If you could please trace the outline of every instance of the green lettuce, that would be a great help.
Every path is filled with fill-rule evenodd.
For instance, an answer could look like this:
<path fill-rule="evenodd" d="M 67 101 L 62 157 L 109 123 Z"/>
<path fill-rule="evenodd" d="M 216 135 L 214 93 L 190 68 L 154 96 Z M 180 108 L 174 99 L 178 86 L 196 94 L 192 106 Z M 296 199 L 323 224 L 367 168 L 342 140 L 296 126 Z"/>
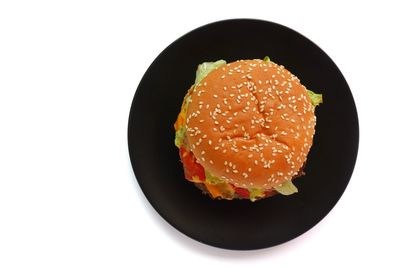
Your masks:
<path fill-rule="evenodd" d="M 262 189 L 249 189 L 250 195 L 249 194 L 249 199 L 253 202 L 257 200 L 259 198 L 264 196 L 264 190 Z"/>
<path fill-rule="evenodd" d="M 210 72 L 219 67 L 227 63 L 223 60 L 217 60 L 219 61 L 211 62 L 205 62 L 199 65 L 196 72 L 196 77 L 194 85 L 197 86 L 203 78 L 205 78 Z"/>
<path fill-rule="evenodd" d="M 206 170 L 205 169 L 206 182 L 210 184 L 217 184 L 224 183 L 224 181 L 217 177 L 213 175 L 209 172 Z"/>
<path fill-rule="evenodd" d="M 191 101 L 191 96 L 189 95 L 188 94 L 184 100 L 185 101 L 184 105 L 184 109 L 185 115 L 188 108 L 188 106 Z"/>
<path fill-rule="evenodd" d="M 175 136 L 175 147 L 176 145 L 179 149 L 184 143 L 184 140 L 186 132 L 186 131 L 185 127 L 181 126 L 180 126 L 178 130 L 176 131 Z"/>
<path fill-rule="evenodd" d="M 184 144 L 184 140 L 186 132 L 186 126 L 185 128 L 182 124 L 178 129 L 175 134 L 175 147 L 176 145 L 179 149 L 183 144 L 187 149 L 185 142 Z M 191 98 L 191 96 L 186 96 L 184 100 L 183 111 L 186 115 L 187 108 Z"/>
<path fill-rule="evenodd" d="M 263 61 L 268 62 L 270 62 L 270 58 L 267 56 L 265 56 L 263 60 Z"/>
<path fill-rule="evenodd" d="M 320 104 L 323 103 L 323 99 L 322 94 L 317 94 L 310 90 L 307 90 L 307 92 L 309 96 L 314 107 L 315 107 Z"/>
<path fill-rule="evenodd" d="M 287 181 L 273 188 L 282 195 L 290 195 L 298 192 L 298 190 L 294 184 L 293 185 L 292 181 Z"/>

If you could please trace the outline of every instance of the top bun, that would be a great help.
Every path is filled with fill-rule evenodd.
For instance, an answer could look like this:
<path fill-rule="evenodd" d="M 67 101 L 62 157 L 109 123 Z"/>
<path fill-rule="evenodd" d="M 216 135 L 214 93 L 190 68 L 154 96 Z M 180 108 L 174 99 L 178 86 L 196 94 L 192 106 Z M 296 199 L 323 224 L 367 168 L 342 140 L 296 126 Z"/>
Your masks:
<path fill-rule="evenodd" d="M 315 130 L 316 119 L 313 106 L 305 88 L 296 77 L 283 67 L 271 62 L 265 62 L 261 60 L 242 60 L 223 65 L 209 73 L 198 85 L 192 88 L 188 106 L 186 123 L 188 144 L 200 164 L 213 175 L 242 188 L 251 188 L 270 189 L 292 179 L 299 171 L 306 159 L 312 143 Z"/>

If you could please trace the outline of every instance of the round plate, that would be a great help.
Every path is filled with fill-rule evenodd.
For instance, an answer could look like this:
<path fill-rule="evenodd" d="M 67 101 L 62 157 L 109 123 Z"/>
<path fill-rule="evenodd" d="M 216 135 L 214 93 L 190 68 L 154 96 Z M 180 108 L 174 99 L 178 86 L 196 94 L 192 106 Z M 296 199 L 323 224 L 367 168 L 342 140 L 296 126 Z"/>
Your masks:
<path fill-rule="evenodd" d="M 343 193 L 350 179 L 355 163 L 358 149 L 359 133 L 357 112 L 351 92 L 343 76 L 335 64 L 318 46 L 302 35 L 284 26 L 265 21 L 246 19 L 236 19 L 212 23 L 191 31 L 168 46 L 154 61 L 143 76 L 135 94 L 130 113 L 128 129 L 128 139 L 131 162 L 138 182 L 148 200 L 159 214 L 169 223 L 181 232 L 194 239 L 209 245 L 227 249 L 246 250 L 270 247 L 290 240 L 304 233 L 318 223 L 335 205 Z M 174 122 L 179 112 L 183 98 L 189 88 L 194 82 L 197 65 L 203 62 L 223 59 L 229 62 L 241 59 L 262 58 L 267 55 L 275 62 L 283 65 L 298 77 L 307 88 L 323 95 L 324 103 L 316 109 L 317 123 L 313 146 L 309 154 L 305 171 L 306 175 L 294 180 L 300 192 L 289 196 L 279 195 L 255 202 L 244 200 L 213 200 L 205 195 L 191 183 L 185 180 L 177 149 L 174 145 Z"/>

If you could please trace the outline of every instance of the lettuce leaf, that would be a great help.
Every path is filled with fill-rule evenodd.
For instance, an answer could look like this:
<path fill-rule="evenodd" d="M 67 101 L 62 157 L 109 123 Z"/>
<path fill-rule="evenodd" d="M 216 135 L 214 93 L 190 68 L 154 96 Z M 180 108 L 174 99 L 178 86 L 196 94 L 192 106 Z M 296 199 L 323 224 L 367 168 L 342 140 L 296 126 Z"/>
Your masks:
<path fill-rule="evenodd" d="M 298 190 L 294 184 L 293 185 L 292 181 L 287 181 L 273 188 L 276 190 L 276 191 L 283 195 L 290 195 L 298 192 Z"/>
<path fill-rule="evenodd" d="M 181 125 L 177 131 L 176 130 L 175 137 L 175 147 L 176 145 L 179 149 L 184 143 L 184 140 L 186 132 L 186 128 L 182 126 Z"/>
<path fill-rule="evenodd" d="M 259 198 L 263 196 L 264 196 L 264 190 L 260 189 L 249 189 L 250 195 L 249 194 L 249 199 L 253 202 L 257 200 Z"/>
<path fill-rule="evenodd" d="M 203 78 L 205 78 L 210 72 L 219 67 L 227 63 L 223 60 L 217 60 L 219 61 L 211 62 L 205 62 L 199 65 L 196 72 L 196 77 L 194 85 L 197 86 Z"/>
<path fill-rule="evenodd" d="M 224 183 L 224 181 L 217 177 L 213 175 L 209 172 L 206 170 L 205 169 L 206 182 L 213 185 L 217 184 Z"/>
<path fill-rule="evenodd" d="M 320 104 L 323 103 L 323 99 L 322 94 L 317 94 L 310 90 L 307 90 L 307 92 L 309 96 L 314 107 L 315 107 Z"/>

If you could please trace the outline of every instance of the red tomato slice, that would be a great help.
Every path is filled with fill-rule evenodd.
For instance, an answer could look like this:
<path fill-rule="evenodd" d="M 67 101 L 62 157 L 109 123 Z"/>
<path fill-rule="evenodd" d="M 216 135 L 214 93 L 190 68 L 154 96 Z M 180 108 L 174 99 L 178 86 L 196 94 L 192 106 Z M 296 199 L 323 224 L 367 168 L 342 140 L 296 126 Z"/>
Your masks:
<path fill-rule="evenodd" d="M 190 181 L 193 181 L 193 177 L 197 176 L 201 181 L 205 181 L 205 173 L 204 169 L 200 164 L 196 162 L 196 159 L 193 153 L 189 151 L 185 150 L 186 149 L 182 146 L 180 149 L 180 157 L 183 164 L 184 170 L 185 178 Z"/>
<path fill-rule="evenodd" d="M 269 197 L 275 195 L 276 192 L 273 190 L 268 190 L 270 191 L 265 191 L 264 193 L 264 197 Z"/>
<path fill-rule="evenodd" d="M 243 198 L 249 198 L 250 194 L 250 192 L 248 190 L 244 188 L 234 187 L 236 193 Z"/>

